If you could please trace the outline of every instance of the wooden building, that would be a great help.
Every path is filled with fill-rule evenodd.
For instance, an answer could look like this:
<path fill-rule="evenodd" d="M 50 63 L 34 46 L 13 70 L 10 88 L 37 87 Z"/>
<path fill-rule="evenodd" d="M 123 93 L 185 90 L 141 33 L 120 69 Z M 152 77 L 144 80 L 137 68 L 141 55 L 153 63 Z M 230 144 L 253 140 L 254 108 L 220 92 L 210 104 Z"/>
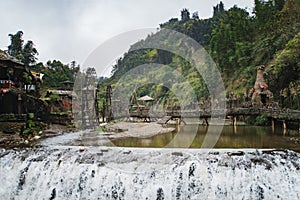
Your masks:
<path fill-rule="evenodd" d="M 36 100 L 40 103 L 38 99 L 39 95 L 39 84 L 40 84 L 32 74 L 27 66 L 20 62 L 10 57 L 0 50 L 0 114 L 25 114 L 31 112 L 35 113 L 36 109 L 35 108 L 41 106 L 34 106 L 37 104 L 32 102 Z"/>
<path fill-rule="evenodd" d="M 50 107 L 50 112 L 54 113 L 71 112 L 72 112 L 72 91 L 68 90 L 48 90 L 45 96 L 46 101 L 47 100 Z"/>

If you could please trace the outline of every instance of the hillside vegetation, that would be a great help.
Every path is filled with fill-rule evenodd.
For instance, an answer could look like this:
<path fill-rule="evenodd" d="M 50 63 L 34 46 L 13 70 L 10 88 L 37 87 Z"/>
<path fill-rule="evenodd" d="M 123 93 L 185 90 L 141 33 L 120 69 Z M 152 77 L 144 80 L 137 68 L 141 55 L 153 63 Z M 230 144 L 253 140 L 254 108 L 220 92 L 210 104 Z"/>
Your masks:
<path fill-rule="evenodd" d="M 267 1 L 255 0 L 255 6 L 252 13 L 248 13 L 247 10 L 235 6 L 227 10 L 224 9 L 224 4 L 221 2 L 213 8 L 213 17 L 206 19 L 199 19 L 197 11 L 191 15 L 188 9 L 181 10 L 181 19 L 173 18 L 164 23 L 160 24 L 160 29 L 171 29 L 187 35 L 195 40 L 204 47 L 215 62 L 220 72 L 225 85 L 227 95 L 232 94 L 239 98 L 244 97 L 253 86 L 256 76 L 256 67 L 260 65 L 266 65 L 266 70 L 265 79 L 274 95 L 274 101 L 281 102 L 283 107 L 299 109 L 299 100 L 300 88 L 299 84 L 300 68 L 300 0 L 271 0 Z M 119 79 L 126 73 L 138 66 L 149 63 L 159 63 L 168 66 L 182 74 L 189 85 L 191 85 L 198 99 L 210 97 L 206 85 L 201 77 L 193 65 L 183 58 L 178 55 L 159 49 L 149 49 L 131 50 L 145 42 L 153 40 L 160 32 L 159 31 L 148 36 L 145 40 L 139 41 L 131 47 L 132 48 L 119 59 L 113 69 L 111 78 L 107 79 L 100 84 L 100 96 L 104 94 L 105 86 L 110 85 L 115 86 Z M 171 74 L 156 70 L 152 70 L 151 75 L 135 81 L 135 77 L 128 77 L 128 84 L 142 85 L 134 91 L 130 91 L 138 96 L 149 95 L 159 99 L 166 99 L 172 97 L 172 88 L 167 88 L 160 84 L 146 84 L 149 78 L 169 81 L 173 78 Z M 173 43 L 179 47 L 182 46 L 182 41 L 178 40 Z M 172 87 L 181 87 L 184 91 L 184 83 L 181 83 Z"/>

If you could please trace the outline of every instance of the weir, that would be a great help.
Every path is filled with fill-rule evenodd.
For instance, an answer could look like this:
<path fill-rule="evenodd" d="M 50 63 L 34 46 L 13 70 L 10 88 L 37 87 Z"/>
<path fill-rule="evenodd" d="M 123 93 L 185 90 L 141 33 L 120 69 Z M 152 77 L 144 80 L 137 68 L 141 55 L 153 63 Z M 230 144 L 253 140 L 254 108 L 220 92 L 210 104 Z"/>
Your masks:
<path fill-rule="evenodd" d="M 99 147 L 43 147 L 31 149 L 13 150 L 0 149 L 0 172 L 1 182 L 0 193 L 1 199 L 271 199 L 300 199 L 300 155 L 292 151 L 270 151 L 246 149 L 242 150 L 211 150 L 205 149 L 199 150 L 185 149 L 146 149 Z"/>

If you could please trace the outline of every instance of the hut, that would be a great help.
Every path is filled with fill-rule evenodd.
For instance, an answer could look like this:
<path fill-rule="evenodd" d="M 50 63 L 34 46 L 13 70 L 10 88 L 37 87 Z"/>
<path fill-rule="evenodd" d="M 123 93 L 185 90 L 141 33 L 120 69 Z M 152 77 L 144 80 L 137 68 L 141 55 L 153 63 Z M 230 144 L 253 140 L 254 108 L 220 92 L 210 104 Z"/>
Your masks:
<path fill-rule="evenodd" d="M 154 100 L 155 99 L 147 95 L 146 95 L 142 97 L 141 97 L 138 99 L 136 99 L 140 102 L 153 102 Z"/>
<path fill-rule="evenodd" d="M 154 104 L 153 103 L 155 99 L 147 95 L 136 99 L 136 104 L 131 104 L 129 109 L 130 117 L 135 118 L 143 119 L 145 121 L 151 121 L 150 116 L 149 109 L 150 111 L 150 106 Z"/>

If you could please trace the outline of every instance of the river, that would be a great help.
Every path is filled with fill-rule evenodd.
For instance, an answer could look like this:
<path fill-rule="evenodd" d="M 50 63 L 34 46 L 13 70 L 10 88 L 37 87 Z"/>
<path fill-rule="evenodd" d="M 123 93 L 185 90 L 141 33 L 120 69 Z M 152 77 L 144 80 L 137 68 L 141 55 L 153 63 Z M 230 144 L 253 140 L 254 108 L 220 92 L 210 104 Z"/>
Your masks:
<path fill-rule="evenodd" d="M 235 129 L 231 126 L 224 126 L 221 134 L 214 148 L 241 148 L 272 149 L 281 149 L 279 150 L 289 149 L 294 150 L 300 152 L 300 135 L 298 130 L 288 130 L 286 134 L 284 135 L 281 127 L 277 127 L 273 134 L 271 127 L 257 126 L 239 126 Z M 204 139 L 207 133 L 207 127 L 201 125 L 186 125 L 177 127 L 175 132 L 166 134 L 159 135 L 149 138 L 124 138 L 112 141 L 116 146 L 131 147 L 153 147 L 158 148 L 165 147 L 169 142 L 173 140 L 176 135 L 180 134 L 184 138 L 194 137 L 192 142 L 190 148 L 201 148 Z M 190 133 L 195 130 L 195 126 L 196 126 L 197 132 L 195 137 Z M 180 147 L 183 145 L 178 142 L 175 147 Z"/>
<path fill-rule="evenodd" d="M 170 125 L 175 128 L 175 131 L 167 133 L 155 135 L 155 136 L 146 138 L 142 137 L 124 137 L 117 139 L 107 139 L 112 134 L 119 134 L 117 133 L 109 133 L 90 131 L 82 131 L 63 135 L 58 137 L 46 139 L 41 142 L 41 145 L 46 146 L 54 146 L 58 145 L 71 146 L 108 146 L 129 147 L 152 148 L 162 148 L 166 147 L 177 148 L 183 148 L 187 147 L 192 148 L 202 148 L 204 139 L 207 134 L 217 134 L 216 143 L 212 146 L 213 148 L 232 149 L 244 148 L 263 149 L 272 149 L 283 150 L 288 149 L 300 152 L 300 135 L 298 130 L 287 130 L 284 135 L 281 127 L 277 127 L 272 134 L 272 127 L 256 126 L 248 126 L 244 125 L 235 127 L 229 125 L 223 126 L 209 126 L 209 131 L 207 126 L 203 126 L 198 124 L 189 124 L 187 125 Z M 220 135 L 215 132 L 221 131 Z"/>

